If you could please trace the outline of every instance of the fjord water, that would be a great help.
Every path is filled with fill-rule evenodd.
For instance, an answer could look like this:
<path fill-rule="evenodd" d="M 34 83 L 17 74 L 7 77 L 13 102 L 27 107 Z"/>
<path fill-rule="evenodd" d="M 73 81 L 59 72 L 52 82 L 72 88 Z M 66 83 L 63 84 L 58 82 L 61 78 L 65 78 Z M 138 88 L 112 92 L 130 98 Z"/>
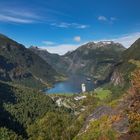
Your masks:
<path fill-rule="evenodd" d="M 94 85 L 92 80 L 88 80 L 86 76 L 80 75 L 73 75 L 69 77 L 66 81 L 60 82 L 55 84 L 54 87 L 44 91 L 48 94 L 54 94 L 65 93 L 69 94 L 70 93 L 78 93 L 82 92 L 81 88 L 81 84 L 84 83 L 86 86 L 86 91 L 90 91 L 94 89 Z"/>

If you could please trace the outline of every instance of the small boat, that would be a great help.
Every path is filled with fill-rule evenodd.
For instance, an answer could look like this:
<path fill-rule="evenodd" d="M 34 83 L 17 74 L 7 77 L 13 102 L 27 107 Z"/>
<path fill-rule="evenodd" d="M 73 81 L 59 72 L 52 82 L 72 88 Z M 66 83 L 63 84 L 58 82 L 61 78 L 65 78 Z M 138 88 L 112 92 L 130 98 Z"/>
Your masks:
<path fill-rule="evenodd" d="M 91 81 L 91 78 L 87 77 L 86 81 L 87 79 L 87 81 Z"/>

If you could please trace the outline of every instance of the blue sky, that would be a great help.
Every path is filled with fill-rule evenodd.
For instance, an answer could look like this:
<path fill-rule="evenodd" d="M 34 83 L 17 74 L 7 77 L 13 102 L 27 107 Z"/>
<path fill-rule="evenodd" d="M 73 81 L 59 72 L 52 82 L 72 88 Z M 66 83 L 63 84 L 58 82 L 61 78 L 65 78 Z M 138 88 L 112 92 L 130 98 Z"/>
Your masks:
<path fill-rule="evenodd" d="M 46 48 L 51 52 L 56 53 L 63 54 L 68 51 L 76 48 L 84 43 L 90 41 L 111 40 L 122 43 L 124 46 L 129 47 L 131 43 L 139 37 L 140 37 L 140 0 L 23 0 L 0 0 L 0 32 L 12 38 L 28 47 L 32 45 L 38 46 L 42 48 Z"/>

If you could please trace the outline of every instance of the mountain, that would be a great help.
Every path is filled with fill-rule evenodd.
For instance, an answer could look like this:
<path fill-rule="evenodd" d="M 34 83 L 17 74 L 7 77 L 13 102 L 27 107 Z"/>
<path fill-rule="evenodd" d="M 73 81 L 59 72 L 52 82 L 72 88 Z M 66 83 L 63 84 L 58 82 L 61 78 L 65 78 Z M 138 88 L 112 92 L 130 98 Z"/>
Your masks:
<path fill-rule="evenodd" d="M 92 61 L 92 65 L 96 60 L 96 68 L 103 64 L 101 63 L 110 64 L 111 79 L 114 74 L 114 80 L 122 80 L 118 78 L 124 79 L 124 81 L 128 82 L 123 76 L 127 76 L 129 79 L 129 86 L 126 90 L 121 82 L 121 86 L 111 84 L 97 88 L 93 91 L 86 93 L 71 95 L 66 95 L 60 94 L 56 95 L 47 95 L 37 90 L 17 84 L 14 82 L 8 82 L 0 81 L 0 139 L 9 140 L 21 140 L 25 139 L 30 140 L 40 139 L 55 140 L 95 140 L 93 139 L 100 140 L 104 139 L 109 140 L 140 140 L 140 58 L 139 54 L 140 48 L 140 40 L 138 39 L 131 47 L 126 50 L 118 43 L 113 47 L 114 42 L 87 43 L 90 45 L 84 45 L 72 52 L 70 52 L 60 58 L 67 58 L 67 62 L 75 60 L 77 65 L 76 57 L 79 62 L 87 60 L 87 62 Z M 29 52 L 31 59 L 38 58 L 40 62 L 44 62 L 44 65 L 50 66 L 39 57 L 23 46 L 11 40 L 4 36 L 3 39 L 9 39 L 5 42 L 11 42 L 10 47 L 1 41 L 0 55 L 1 57 L 0 61 L 1 71 L 1 78 L 6 81 L 15 81 L 18 79 L 29 79 L 29 77 L 33 75 L 30 66 L 35 68 L 35 64 L 29 63 L 27 58 Z M 24 70 L 18 73 L 13 72 L 16 67 L 20 67 Z M 19 57 L 19 61 L 15 59 Z M 19 51 L 20 48 L 23 51 Z M 91 51 L 93 53 L 89 55 Z M 31 64 L 28 67 L 27 64 Z M 21 55 L 20 57 L 17 53 Z M 35 63 L 35 61 L 30 61 Z"/>
<path fill-rule="evenodd" d="M 140 54 L 139 56 L 140 52 L 140 38 L 138 39 L 125 51 L 124 50 L 123 57 L 125 60 L 135 59 L 136 60 L 140 59 Z"/>
<path fill-rule="evenodd" d="M 120 62 L 118 63 L 114 69 L 114 70 L 111 80 L 114 84 L 118 85 L 119 84 L 126 83 L 128 84 L 130 80 L 130 76 L 132 71 L 136 68 L 135 61 L 140 60 L 140 38 L 134 42 L 129 48 L 122 53 L 122 58 Z"/>
<path fill-rule="evenodd" d="M 50 65 L 37 55 L 28 49 L 26 48 L 21 44 L 20 44 L 13 40 L 3 35 L 0 35 L 0 80 L 8 81 L 12 81 L 22 83 L 28 86 L 36 87 L 40 85 L 48 85 L 53 83 L 58 80 L 58 79 L 60 76 Z"/>
<path fill-rule="evenodd" d="M 99 81 L 103 81 L 107 79 L 112 71 L 112 67 L 119 61 L 122 53 L 125 49 L 121 44 L 112 42 L 113 41 L 102 41 L 104 42 L 93 43 L 95 42 L 90 42 L 86 44 L 81 46 L 77 49 L 75 51 L 69 52 L 62 56 L 57 55 L 48 53 L 46 50 L 41 50 L 35 47 L 30 48 L 33 52 L 37 54 L 41 57 L 47 62 L 52 65 L 55 69 L 62 73 L 65 73 L 66 75 L 75 74 L 81 74 L 85 75 L 90 76 Z"/>
<path fill-rule="evenodd" d="M 80 47 L 74 51 L 66 54 L 64 57 L 67 58 L 68 63 L 69 61 L 69 66 L 67 70 L 67 72 L 83 74 L 90 76 L 91 76 L 96 79 L 101 80 L 105 79 L 107 77 L 111 70 L 111 68 L 120 58 L 121 54 L 125 49 L 122 45 L 117 43 L 111 42 L 101 42 L 97 43 L 91 42 Z"/>
<path fill-rule="evenodd" d="M 67 65 L 67 61 L 61 56 L 57 54 L 53 54 L 48 52 L 47 50 L 41 49 L 37 47 L 33 46 L 32 45 L 29 49 L 33 52 L 38 55 L 49 64 L 57 71 L 60 73 L 64 73 L 64 69 L 67 69 L 65 68 Z"/>

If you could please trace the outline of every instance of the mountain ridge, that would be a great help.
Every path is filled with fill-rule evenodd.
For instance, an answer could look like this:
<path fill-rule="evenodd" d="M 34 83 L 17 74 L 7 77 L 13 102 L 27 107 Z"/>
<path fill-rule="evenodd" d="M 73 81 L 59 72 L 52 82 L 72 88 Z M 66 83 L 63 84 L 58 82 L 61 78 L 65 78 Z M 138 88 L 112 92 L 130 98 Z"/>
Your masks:
<path fill-rule="evenodd" d="M 65 75 L 76 74 L 81 74 L 89 76 L 95 79 L 96 80 L 105 81 L 109 76 L 112 71 L 113 65 L 114 65 L 119 61 L 121 54 L 125 49 L 120 43 L 115 43 L 112 41 L 104 41 L 102 42 L 97 42 L 99 43 L 91 42 L 87 43 L 77 48 L 76 50 L 69 52 L 62 56 L 56 54 L 52 54 L 47 51 L 34 47 L 28 48 L 32 51 L 38 55 L 43 59 L 50 64 L 52 64 L 54 68 L 58 70 L 58 72 L 63 73 L 67 74 Z M 100 70 L 103 68 L 103 71 Z"/>
<path fill-rule="evenodd" d="M 29 80 L 31 84 L 31 82 L 36 82 L 32 84 L 34 86 L 35 83 L 41 85 L 48 85 L 53 83 L 59 79 L 56 79 L 60 77 L 60 76 L 51 66 L 40 57 L 28 49 L 24 46 L 9 38 L 1 35 L 0 38 L 0 57 L 2 58 L 0 64 L 1 64 L 0 79 L 8 81 L 17 81 L 19 82 L 23 80 L 28 82 L 22 82 L 24 83 L 28 83 L 25 85 L 29 85 L 28 81 L 26 80 Z"/>

